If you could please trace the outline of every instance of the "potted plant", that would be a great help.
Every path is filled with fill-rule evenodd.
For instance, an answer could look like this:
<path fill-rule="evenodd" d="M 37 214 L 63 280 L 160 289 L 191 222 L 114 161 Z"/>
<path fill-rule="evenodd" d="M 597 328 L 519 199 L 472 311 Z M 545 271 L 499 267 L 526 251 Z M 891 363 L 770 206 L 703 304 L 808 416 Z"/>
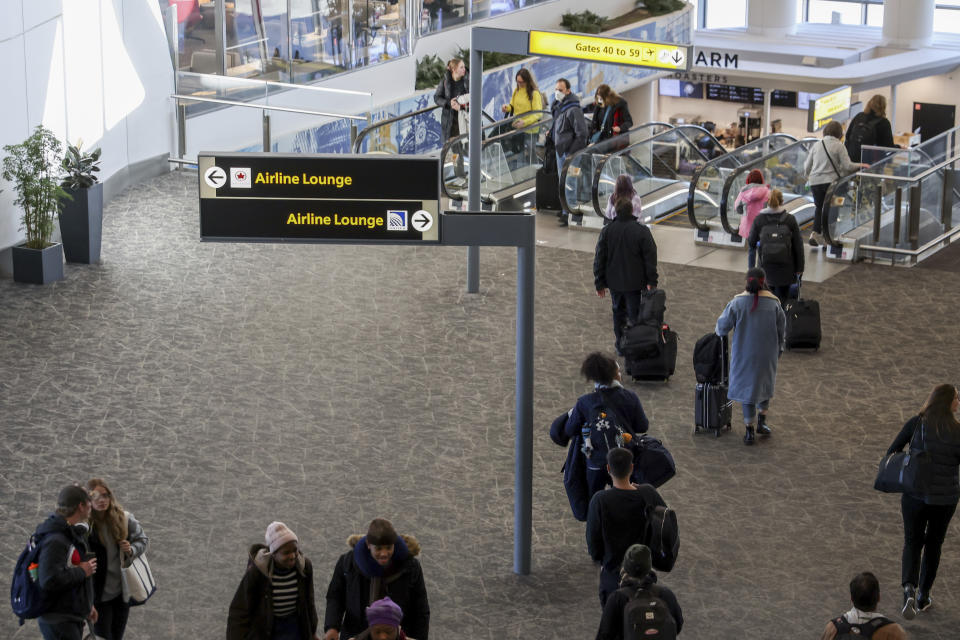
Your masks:
<path fill-rule="evenodd" d="M 49 242 L 54 229 L 54 221 L 61 209 L 61 198 L 66 195 L 60 185 L 60 166 L 61 144 L 54 134 L 42 125 L 38 125 L 33 134 L 21 143 L 3 146 L 4 153 L 2 177 L 13 184 L 16 195 L 14 204 L 22 208 L 21 229 L 26 232 L 26 243 L 12 248 L 15 281 L 44 284 L 64 278 L 62 244 Z"/>
<path fill-rule="evenodd" d="M 89 153 L 81 151 L 82 139 L 75 145 L 67 145 L 61 166 L 63 173 L 62 187 L 68 195 L 62 203 L 62 211 L 60 215 L 60 226 L 65 256 L 67 261 L 89 264 L 99 262 L 101 246 L 103 206 L 103 185 L 99 181 L 95 173 L 100 171 L 99 163 L 102 149 L 98 148 Z"/>

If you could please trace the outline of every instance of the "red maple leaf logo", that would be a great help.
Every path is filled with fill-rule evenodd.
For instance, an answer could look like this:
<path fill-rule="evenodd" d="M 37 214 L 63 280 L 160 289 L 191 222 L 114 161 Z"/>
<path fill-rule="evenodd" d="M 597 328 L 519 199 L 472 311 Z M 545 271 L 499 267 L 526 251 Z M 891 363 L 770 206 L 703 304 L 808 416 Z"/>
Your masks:
<path fill-rule="evenodd" d="M 236 178 L 239 180 L 243 180 L 247 177 L 246 176 L 244 172 L 237 172 L 236 174 Z"/>

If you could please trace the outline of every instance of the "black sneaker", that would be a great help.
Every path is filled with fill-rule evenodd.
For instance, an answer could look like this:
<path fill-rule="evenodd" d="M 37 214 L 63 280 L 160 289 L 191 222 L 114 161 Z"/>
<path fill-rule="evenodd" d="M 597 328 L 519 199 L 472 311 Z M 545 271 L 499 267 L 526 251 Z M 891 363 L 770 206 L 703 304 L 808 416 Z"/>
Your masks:
<path fill-rule="evenodd" d="M 908 584 L 904 586 L 904 603 L 902 609 L 902 617 L 907 620 L 912 620 L 916 617 L 917 611 L 917 603 L 915 595 L 915 589 L 912 585 Z"/>
<path fill-rule="evenodd" d="M 918 594 L 917 599 L 917 611 L 926 611 L 931 608 L 932 604 L 932 598 L 928 595 L 924 595 Z"/>

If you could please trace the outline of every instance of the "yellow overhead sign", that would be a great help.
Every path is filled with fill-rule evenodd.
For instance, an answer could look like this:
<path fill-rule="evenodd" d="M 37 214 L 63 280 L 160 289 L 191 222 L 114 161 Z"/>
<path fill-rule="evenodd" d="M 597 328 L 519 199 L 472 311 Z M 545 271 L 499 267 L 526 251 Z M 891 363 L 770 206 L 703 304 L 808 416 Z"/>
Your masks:
<path fill-rule="evenodd" d="M 815 132 L 832 120 L 846 117 L 845 112 L 849 110 L 851 105 L 852 89 L 849 85 L 822 95 L 810 103 L 808 122 L 808 129 Z"/>
<path fill-rule="evenodd" d="M 690 46 L 656 43 L 614 38 L 609 38 L 573 33 L 562 33 L 530 30 L 528 50 L 531 55 L 539 55 L 568 58 L 587 61 L 673 70 L 690 70 Z"/>

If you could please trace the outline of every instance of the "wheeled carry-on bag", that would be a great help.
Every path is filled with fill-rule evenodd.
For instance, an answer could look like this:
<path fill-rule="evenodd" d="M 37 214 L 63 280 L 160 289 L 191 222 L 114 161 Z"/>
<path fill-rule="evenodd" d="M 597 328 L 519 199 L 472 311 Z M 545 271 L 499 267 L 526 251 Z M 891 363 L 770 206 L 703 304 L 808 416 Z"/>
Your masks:
<path fill-rule="evenodd" d="M 664 324 L 662 328 L 656 354 L 650 357 L 642 358 L 636 358 L 626 357 L 626 373 L 636 381 L 667 381 L 675 371 L 678 343 L 678 337 L 677 333 L 669 329 L 669 326 Z"/>
<path fill-rule="evenodd" d="M 797 288 L 797 300 L 793 300 L 787 303 L 785 310 L 786 317 L 785 340 L 786 349 L 804 348 L 819 349 L 821 338 L 821 327 L 819 302 L 812 300 L 805 300 L 800 297 L 800 283 L 798 279 Z"/>
<path fill-rule="evenodd" d="M 561 204 L 559 194 L 559 178 L 557 173 L 548 173 L 543 168 L 539 168 L 536 173 L 535 183 L 536 189 L 536 206 L 539 211 L 561 211 Z"/>
<path fill-rule="evenodd" d="M 711 381 L 697 382 L 695 390 L 695 433 L 712 430 L 717 438 L 724 431 L 730 430 L 732 426 L 732 403 L 727 397 L 729 369 L 729 352 L 726 336 L 720 336 L 719 357 L 721 361 L 718 368 L 720 372 L 719 378 Z"/>

